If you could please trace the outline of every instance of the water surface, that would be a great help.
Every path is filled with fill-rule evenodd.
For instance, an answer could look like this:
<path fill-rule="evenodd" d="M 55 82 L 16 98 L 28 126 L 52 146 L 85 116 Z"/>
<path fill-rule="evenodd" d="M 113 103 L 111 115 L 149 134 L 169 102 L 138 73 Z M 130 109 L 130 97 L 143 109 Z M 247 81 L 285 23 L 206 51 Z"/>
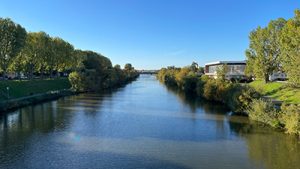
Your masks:
<path fill-rule="evenodd" d="M 0 117 L 0 168 L 34 169 L 63 168 L 103 168 L 108 169 L 121 168 L 126 169 L 135 168 L 192 169 L 190 168 L 212 169 L 298 169 L 300 165 L 300 144 L 298 139 L 259 125 L 250 123 L 246 117 L 234 116 L 223 106 L 216 103 L 208 102 L 192 98 L 181 93 L 167 88 L 156 80 L 154 76 L 148 75 L 142 75 L 138 80 L 114 92 L 103 94 L 86 94 L 68 97 L 58 100 L 24 108 Z"/>

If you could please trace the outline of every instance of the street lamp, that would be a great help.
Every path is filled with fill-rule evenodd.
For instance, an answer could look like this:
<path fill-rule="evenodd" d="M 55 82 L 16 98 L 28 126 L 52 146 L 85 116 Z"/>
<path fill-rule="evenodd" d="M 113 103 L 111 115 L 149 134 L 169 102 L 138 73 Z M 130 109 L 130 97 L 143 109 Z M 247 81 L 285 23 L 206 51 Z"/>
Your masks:
<path fill-rule="evenodd" d="M 7 97 L 9 100 L 10 95 L 9 97 L 9 89 L 11 88 L 7 87 L 6 86 L 7 92 Z"/>

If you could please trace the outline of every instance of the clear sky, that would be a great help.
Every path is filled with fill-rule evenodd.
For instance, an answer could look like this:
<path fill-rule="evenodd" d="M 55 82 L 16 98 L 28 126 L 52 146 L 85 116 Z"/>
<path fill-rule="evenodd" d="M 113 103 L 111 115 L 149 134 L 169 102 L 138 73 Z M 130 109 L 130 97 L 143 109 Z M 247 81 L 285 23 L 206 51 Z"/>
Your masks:
<path fill-rule="evenodd" d="M 244 52 L 248 45 L 248 38 L 249 32 L 259 26 L 264 26 L 272 19 L 277 19 L 278 17 L 289 18 L 294 15 L 294 10 L 300 7 L 300 0 L 1 0 L 0 5 L 0 17 L 8 17 L 25 27 L 29 31 L 44 31 L 53 36 L 58 36 L 73 44 L 77 48 L 85 50 L 92 50 L 100 53 L 110 58 L 114 64 L 119 64 L 123 65 L 128 62 L 133 64 L 137 69 L 156 69 L 170 65 L 181 66 L 188 65 L 195 61 L 202 65 L 207 62 L 219 60 L 245 60 Z"/>

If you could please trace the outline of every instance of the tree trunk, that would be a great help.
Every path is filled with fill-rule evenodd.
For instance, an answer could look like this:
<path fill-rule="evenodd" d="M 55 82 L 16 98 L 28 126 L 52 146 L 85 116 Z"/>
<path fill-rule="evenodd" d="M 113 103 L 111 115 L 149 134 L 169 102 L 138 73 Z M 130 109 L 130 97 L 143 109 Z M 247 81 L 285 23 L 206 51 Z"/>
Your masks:
<path fill-rule="evenodd" d="M 3 71 L 4 80 L 7 80 L 8 80 L 7 73 L 6 69 L 4 70 Z M 6 78 L 7 76 L 7 79 Z"/>
<path fill-rule="evenodd" d="M 18 79 L 21 80 L 21 72 L 18 72 Z"/>
<path fill-rule="evenodd" d="M 50 73 L 50 77 L 52 80 L 53 76 L 53 70 L 51 68 Z"/>
<path fill-rule="evenodd" d="M 264 76 L 264 82 L 267 83 L 269 82 L 269 76 L 270 75 L 266 74 Z"/>
<path fill-rule="evenodd" d="M 32 80 L 33 78 L 33 66 L 31 64 L 30 71 L 29 75 L 30 77 L 28 78 Z"/>

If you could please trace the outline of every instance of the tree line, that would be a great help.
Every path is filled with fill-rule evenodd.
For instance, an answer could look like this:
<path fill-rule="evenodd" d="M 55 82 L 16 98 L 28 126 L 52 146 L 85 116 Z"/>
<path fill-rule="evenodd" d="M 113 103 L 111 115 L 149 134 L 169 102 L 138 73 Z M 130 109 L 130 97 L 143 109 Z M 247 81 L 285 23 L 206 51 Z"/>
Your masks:
<path fill-rule="evenodd" d="M 136 77 L 138 74 L 132 66 L 131 64 L 126 64 L 123 69 L 118 65 L 112 66 L 110 59 L 98 53 L 91 51 L 85 51 L 74 49 L 73 45 L 59 37 L 52 37 L 44 32 L 27 32 L 25 28 L 8 18 L 0 18 L 0 73 L 5 76 L 9 72 L 15 72 L 19 77 L 23 74 L 30 79 L 34 78 L 34 76 L 47 77 L 51 78 L 59 75 L 59 72 L 71 73 L 70 79 L 74 89 L 79 90 L 97 91 L 101 88 L 106 88 L 118 85 Z"/>
<path fill-rule="evenodd" d="M 259 27 L 252 31 L 249 36 L 250 42 L 249 48 L 246 50 L 247 64 L 246 70 L 247 74 L 253 75 L 257 78 L 262 79 L 266 82 L 270 81 L 269 80 L 269 76 L 273 74 L 274 72 L 281 71 L 286 73 L 288 77 L 290 83 L 295 86 L 300 86 L 300 57 L 299 53 L 300 41 L 300 10 L 296 10 L 293 18 L 286 20 L 282 18 L 275 20 L 270 21 L 266 27 Z"/>
<path fill-rule="evenodd" d="M 172 66 L 167 68 L 163 68 L 157 73 L 157 78 L 168 87 L 171 87 L 192 95 L 202 98 L 209 101 L 214 101 L 223 103 L 235 113 L 241 113 L 249 116 L 250 119 L 264 123 L 276 128 L 282 129 L 291 134 L 296 134 L 300 135 L 300 105 L 293 105 L 283 104 L 280 110 L 274 108 L 274 105 L 266 100 L 262 99 L 260 93 L 248 85 L 237 83 L 233 83 L 225 79 L 224 74 L 221 70 L 218 73 L 218 79 L 210 78 L 205 75 L 200 76 L 198 73 L 199 70 L 195 69 L 191 66 L 180 68 Z"/>
<path fill-rule="evenodd" d="M 223 103 L 229 107 L 233 111 L 237 113 L 244 113 L 249 105 L 253 99 L 260 97 L 259 93 L 254 90 L 247 85 L 243 85 L 238 83 L 232 83 L 224 78 L 222 71 L 218 71 L 218 79 L 210 78 L 203 74 L 203 70 L 194 68 L 193 64 L 182 68 L 171 67 L 163 68 L 158 72 L 157 77 L 161 82 L 170 87 L 174 87 L 188 94 L 192 94 L 210 101 L 215 101 Z"/>

